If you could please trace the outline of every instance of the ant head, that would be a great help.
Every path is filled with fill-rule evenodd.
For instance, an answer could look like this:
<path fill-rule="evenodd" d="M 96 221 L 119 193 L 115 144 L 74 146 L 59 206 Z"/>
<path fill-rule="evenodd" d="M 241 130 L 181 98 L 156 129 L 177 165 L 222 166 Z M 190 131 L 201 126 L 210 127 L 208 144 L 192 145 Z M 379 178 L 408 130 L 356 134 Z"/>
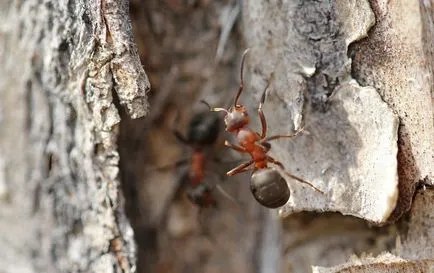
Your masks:
<path fill-rule="evenodd" d="M 246 56 L 250 49 L 246 49 L 242 56 L 240 72 L 240 85 L 235 97 L 233 106 L 228 110 L 224 108 L 212 108 L 209 104 L 204 101 L 200 101 L 207 105 L 211 109 L 209 110 L 219 112 L 221 111 L 226 113 L 224 120 L 226 127 L 226 131 L 231 132 L 238 130 L 243 127 L 249 123 L 248 115 L 245 106 L 237 103 L 243 90 L 244 86 L 243 74 L 244 64 Z"/>
<path fill-rule="evenodd" d="M 216 142 L 219 135 L 221 118 L 219 116 L 217 112 L 212 112 L 206 111 L 208 112 L 201 112 L 194 115 L 190 122 L 187 134 L 187 139 L 190 144 L 194 146 L 198 146 L 211 145 Z"/>
<path fill-rule="evenodd" d="M 249 119 L 246 107 L 242 105 L 237 105 L 235 106 L 230 108 L 225 117 L 224 120 L 226 127 L 226 131 L 231 132 L 235 131 L 245 126 L 249 123 Z"/>

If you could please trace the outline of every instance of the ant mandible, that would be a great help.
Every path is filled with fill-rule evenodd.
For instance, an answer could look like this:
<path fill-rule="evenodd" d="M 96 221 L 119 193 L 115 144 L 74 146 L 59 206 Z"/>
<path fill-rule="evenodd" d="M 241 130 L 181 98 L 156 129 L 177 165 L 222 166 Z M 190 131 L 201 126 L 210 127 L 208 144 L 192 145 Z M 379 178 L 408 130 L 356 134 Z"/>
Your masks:
<path fill-rule="evenodd" d="M 303 127 L 293 134 L 283 135 L 278 135 L 267 137 L 267 123 L 262 108 L 265 101 L 266 93 L 270 83 L 268 83 L 262 94 L 258 108 L 258 112 L 261 123 L 261 135 L 249 128 L 249 119 L 247 110 L 245 106 L 237 103 L 243 90 L 243 71 L 245 58 L 250 49 L 246 49 L 242 56 L 240 75 L 240 85 L 232 107 L 228 109 L 222 108 L 210 108 L 212 112 L 217 112 L 222 111 L 226 113 L 224 119 L 226 130 L 227 131 L 236 135 L 239 145 L 232 144 L 227 141 L 225 143 L 226 146 L 240 153 L 247 153 L 251 156 L 251 160 L 241 164 L 228 172 L 227 175 L 232 176 L 250 170 L 249 166 L 253 165 L 253 171 L 251 176 L 250 187 L 252 193 L 256 200 L 262 205 L 268 208 L 277 208 L 286 204 L 290 197 L 290 190 L 285 180 L 282 176 L 276 169 L 269 167 L 269 163 L 279 166 L 286 175 L 300 182 L 308 185 L 322 194 L 323 192 L 305 180 L 285 171 L 283 164 L 267 154 L 271 148 L 270 141 L 282 138 L 293 138 L 303 131 Z"/>

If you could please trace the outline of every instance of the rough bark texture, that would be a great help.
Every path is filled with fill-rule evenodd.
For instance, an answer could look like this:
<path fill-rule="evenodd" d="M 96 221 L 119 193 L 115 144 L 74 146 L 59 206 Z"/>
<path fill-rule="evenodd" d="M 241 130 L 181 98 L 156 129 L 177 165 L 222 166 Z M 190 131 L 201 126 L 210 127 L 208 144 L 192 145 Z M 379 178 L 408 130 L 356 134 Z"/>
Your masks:
<path fill-rule="evenodd" d="M 1 111 L 0 156 L 2 164 L 0 182 L 2 186 L 1 235 L 2 248 L 0 252 L 2 272 L 135 272 L 135 249 L 132 230 L 123 209 L 118 173 L 117 126 L 120 120 L 117 107 L 125 107 L 131 117 L 143 116 L 147 109 L 145 94 L 149 84 L 141 66 L 131 31 L 127 1 L 4 1 L 0 4 L 1 46 L 0 90 L 1 98 L 0 107 Z"/>
<path fill-rule="evenodd" d="M 354 45 L 352 52 L 354 59 L 352 73 L 361 84 L 375 87 L 382 96 L 383 100 L 389 105 L 400 118 L 400 125 L 398 133 L 399 146 L 398 157 L 399 191 L 399 202 L 389 220 L 393 221 L 409 209 L 416 184 L 420 181 L 432 185 L 434 172 L 434 152 L 433 145 L 434 141 L 433 108 L 432 98 L 433 86 L 432 66 L 427 65 L 432 63 L 432 55 L 429 50 L 433 36 L 429 29 L 432 28 L 432 7 L 430 1 L 403 1 L 387 4 L 381 1 L 373 1 L 371 6 L 376 15 L 377 23 L 370 33 L 370 38 Z"/>
<path fill-rule="evenodd" d="M 249 1 L 245 3 L 244 20 L 251 27 L 245 29 L 245 35 L 249 45 L 254 51 L 249 62 L 252 73 L 249 81 L 252 93 L 256 90 L 258 94 L 272 73 L 271 86 L 265 111 L 273 109 L 273 115 L 269 123 L 270 131 L 274 134 L 299 129 L 304 122 L 309 135 L 303 135 L 292 141 L 282 141 L 273 143 L 275 149 L 273 153 L 292 172 L 312 182 L 327 194 L 321 195 L 307 187 L 301 187 L 295 182 L 290 184 L 293 191 L 292 198 L 282 211 L 285 215 L 291 212 L 308 210 L 325 211 L 336 211 L 364 218 L 372 222 L 385 223 L 397 203 L 397 139 L 398 119 L 372 86 L 362 87 L 353 80 L 351 73 L 351 60 L 348 56 L 348 45 L 366 36 L 369 29 L 374 23 L 374 15 L 367 1 L 321 1 L 315 4 L 303 1 L 271 2 L 261 1 L 260 6 L 257 2 Z"/>
<path fill-rule="evenodd" d="M 166 213 L 163 203 L 168 202 L 181 171 L 145 171 L 143 185 L 138 178 L 139 206 L 146 215 L 140 223 L 149 236 L 158 234 L 160 239 L 140 257 L 159 258 L 159 269 L 171 272 L 193 271 L 262 272 L 311 272 L 311 266 L 335 267 L 346 262 L 351 270 L 350 257 L 355 254 L 376 256 L 387 250 L 406 261 L 409 267 L 419 263 L 418 253 L 413 258 L 395 252 L 395 239 L 408 236 L 408 217 L 395 224 L 374 228 L 367 224 L 383 225 L 395 221 L 410 208 L 416 184 L 421 181 L 431 183 L 432 135 L 431 70 L 427 66 L 416 73 L 425 77 L 412 78 L 412 72 L 401 69 L 380 86 L 361 80 L 361 71 L 375 71 L 376 67 L 363 69 L 364 62 L 358 57 L 365 52 L 360 46 L 369 43 L 371 32 L 383 33 L 389 29 L 377 30 L 387 17 L 377 15 L 376 2 L 357 1 L 242 1 L 240 22 L 229 37 L 219 63 L 214 63 L 213 58 L 218 51 L 220 37 L 230 25 L 230 14 L 237 12 L 233 2 L 183 1 L 137 1 L 133 13 L 140 52 L 153 87 L 151 104 L 157 107 L 142 127 L 147 129 L 145 146 L 150 148 L 142 161 L 148 166 L 163 166 L 182 158 L 178 143 L 169 134 L 176 110 L 181 112 L 181 121 L 176 127 L 185 132 L 188 121 L 199 108 L 196 100 L 205 99 L 213 105 L 226 106 L 237 89 L 240 53 L 248 46 L 252 49 L 247 58 L 245 70 L 246 88 L 240 100 L 252 111 L 252 121 L 258 125 L 254 115 L 261 92 L 270 80 L 271 85 L 264 108 L 270 134 L 291 132 L 305 124 L 307 133 L 291 141 L 275 141 L 271 153 L 293 173 L 309 180 L 327 193 L 323 195 L 288 179 L 292 192 L 292 198 L 281 211 L 282 216 L 311 209 L 322 214 L 297 214 L 284 220 L 284 230 L 276 222 L 276 215 L 261 212 L 250 196 L 246 186 L 247 175 L 239 181 L 231 178 L 222 186 L 241 201 L 241 215 L 250 215 L 238 223 L 226 218 L 237 213 L 225 205 L 216 212 L 209 212 L 205 225 L 218 243 L 206 242 L 196 219 L 197 209 L 186 200 L 177 200 Z M 418 92 L 396 81 L 420 82 L 420 97 L 415 106 L 406 110 L 386 98 L 386 86 L 393 87 L 395 97 L 409 96 L 407 92 Z M 433 57 L 422 50 L 429 39 L 424 40 L 406 37 L 406 32 L 395 31 L 404 44 L 420 43 L 410 51 L 416 56 L 412 61 L 422 65 Z M 425 26 L 421 18 L 432 18 L 425 13 L 414 12 L 400 19 L 400 24 L 411 25 L 423 36 Z M 407 150 L 401 132 L 404 125 L 414 133 L 412 142 L 421 144 L 414 153 Z M 405 67 L 408 52 L 394 50 L 395 65 Z M 368 221 L 331 214 L 322 215 L 324 211 L 335 211 L 356 216 Z M 405 9 L 407 3 L 386 3 L 390 10 Z M 412 116 L 418 107 L 427 111 L 413 115 L 419 122 L 411 123 L 402 115 Z M 158 227 L 163 213 L 170 215 L 166 226 Z M 217 145 L 213 155 L 229 157 L 221 152 L 221 146 Z M 425 176 L 410 170 L 423 165 Z M 228 240 L 235 246 L 226 252 Z M 388 36 L 381 36 L 384 44 L 388 45 Z M 230 167 L 220 166 L 217 171 L 222 172 Z M 354 268 L 355 272 L 364 272 L 364 267 Z M 224 204 L 229 202 L 223 197 L 217 201 Z M 388 70 L 390 65 L 385 63 L 380 69 Z M 236 236 L 241 228 L 246 236 Z M 191 103 L 192 107 L 180 107 L 186 102 Z M 246 45 L 237 42 L 241 35 Z M 419 257 L 422 264 L 429 258 Z"/>
<path fill-rule="evenodd" d="M 132 0 L 128 17 L 126 1 L 52 1 L 33 0 L 0 2 L 0 201 L 3 208 L 0 212 L 0 267 L 6 272 L 325 272 L 434 272 L 434 192 L 432 188 L 434 170 L 433 77 L 434 5 L 429 1 L 324 0 L 320 1 L 293 0 L 289 1 Z M 206 149 L 206 183 L 219 184 L 235 199 L 237 204 L 215 190 L 218 208 L 201 210 L 176 192 L 186 167 L 157 169 L 190 155 L 191 150 L 177 142 L 171 131 L 175 128 L 185 134 L 192 116 L 208 109 L 197 101 L 204 99 L 213 106 L 228 107 L 238 87 L 240 58 L 245 47 L 251 47 L 245 66 L 245 89 L 239 101 L 249 107 L 254 128 L 259 128 L 256 110 L 261 92 L 270 81 L 264 110 L 270 134 L 293 132 L 304 125 L 306 132 L 291 140 L 279 140 L 272 143 L 271 154 L 292 173 L 308 180 L 326 193 L 321 194 L 288 178 L 292 196 L 280 211 L 263 209 L 253 198 L 249 188 L 249 174 L 226 178 L 225 172 L 246 159 L 224 148 L 223 140 L 232 138 L 222 130 L 216 145 Z M 151 110 L 147 116 L 146 91 L 150 86 L 139 61 L 139 57 L 152 85 L 149 100 Z"/>

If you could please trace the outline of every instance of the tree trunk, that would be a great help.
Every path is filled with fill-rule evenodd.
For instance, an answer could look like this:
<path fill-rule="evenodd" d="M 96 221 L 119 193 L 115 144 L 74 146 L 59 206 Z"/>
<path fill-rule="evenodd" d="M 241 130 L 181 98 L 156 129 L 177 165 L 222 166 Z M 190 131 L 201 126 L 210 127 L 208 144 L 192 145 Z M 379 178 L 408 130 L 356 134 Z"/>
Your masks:
<path fill-rule="evenodd" d="M 1 267 L 4 272 L 135 272 L 135 248 L 132 230 L 124 212 L 118 173 L 119 156 L 117 142 L 119 117 L 118 108 L 125 107 L 129 115 L 136 118 L 144 115 L 147 108 L 144 92 L 150 87 L 141 65 L 131 31 L 126 1 L 32 1 L 4 1 L 0 4 L 1 16 L 1 86 L 0 179 L 2 204 L 1 217 L 1 241 L 3 245 L 0 255 Z"/>
<path fill-rule="evenodd" d="M 285 1 L 131 0 L 129 11 L 126 1 L 15 1 L 0 2 L 0 61 L 0 201 L 3 208 L 0 212 L 1 268 L 6 272 L 316 272 L 432 272 L 434 267 L 434 148 L 433 72 L 434 7 L 431 1 L 391 1 L 361 0 L 309 1 L 297 0 Z M 209 111 L 201 99 L 216 107 L 226 107 L 231 104 L 239 84 L 241 54 L 246 47 L 252 48 L 246 57 L 244 89 L 239 102 L 247 106 L 254 128 L 258 128 L 257 106 L 263 89 L 269 84 L 264 109 L 270 135 L 293 132 L 304 126 L 304 132 L 293 139 L 272 141 L 271 155 L 283 163 L 288 172 L 308 180 L 325 193 L 320 193 L 284 175 L 292 192 L 288 204 L 277 210 L 264 209 L 254 200 L 248 186 L 250 173 L 226 178 L 226 171 L 247 159 L 223 147 L 224 139 L 236 142 L 222 127 L 217 143 L 206 151 L 205 183 L 220 185 L 235 201 L 213 190 L 218 207 L 201 209 L 190 202 L 179 188 L 186 166 L 174 163 L 191 154 L 191 148 L 179 143 L 173 135 L 174 130 L 187 134 L 189 121 L 198 113 Z M 151 83 L 148 112 L 146 93 L 150 87 L 147 76 Z"/>

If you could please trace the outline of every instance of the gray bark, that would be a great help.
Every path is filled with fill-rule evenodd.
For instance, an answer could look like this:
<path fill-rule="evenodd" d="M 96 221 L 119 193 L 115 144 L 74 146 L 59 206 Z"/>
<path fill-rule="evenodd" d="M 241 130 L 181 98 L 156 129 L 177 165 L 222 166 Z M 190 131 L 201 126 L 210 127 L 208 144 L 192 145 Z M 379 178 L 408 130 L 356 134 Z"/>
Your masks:
<path fill-rule="evenodd" d="M 131 0 L 130 15 L 125 1 L 10 1 L 0 4 L 0 184 L 0 243 L 0 267 L 6 272 L 171 272 L 432 272 L 434 252 L 433 177 L 434 170 L 433 77 L 434 6 L 430 1 L 343 1 L 189 1 Z M 305 126 L 305 132 L 293 139 L 274 141 L 270 155 L 283 163 L 288 171 L 309 181 L 322 190 L 324 195 L 287 177 L 292 194 L 288 203 L 279 210 L 265 210 L 253 199 L 249 189 L 249 173 L 226 179 L 225 172 L 244 159 L 224 148 L 223 139 L 234 140 L 222 131 L 218 143 L 207 151 L 207 159 L 218 156 L 220 164 L 207 160 L 206 183 L 219 183 L 239 204 L 215 192 L 218 208 L 201 211 L 182 195 L 173 197 L 184 168 L 161 170 L 155 167 L 171 164 L 189 154 L 190 150 L 176 142 L 172 134 L 173 127 L 184 133 L 193 114 L 207 109 L 197 101 L 202 98 L 215 107 L 227 107 L 238 89 L 240 57 L 246 47 L 251 48 L 245 66 L 245 89 L 239 101 L 248 107 L 254 128 L 260 128 L 256 114 L 259 97 L 269 81 L 270 85 L 264 109 L 270 135 L 291 132 Z M 146 93 L 150 87 L 147 76 L 153 85 L 149 95 L 149 116 Z"/>
<path fill-rule="evenodd" d="M 126 1 L 35 1 L 4 1 L 0 4 L 1 38 L 1 111 L 0 156 L 2 163 L 0 184 L 2 185 L 1 240 L 3 246 L 0 254 L 1 268 L 6 272 L 135 272 L 135 248 L 133 240 L 133 232 L 124 212 L 118 174 L 117 127 L 119 120 L 118 107 L 125 107 L 131 117 L 142 117 L 147 110 L 145 91 L 150 87 L 140 63 L 131 31 Z"/>

